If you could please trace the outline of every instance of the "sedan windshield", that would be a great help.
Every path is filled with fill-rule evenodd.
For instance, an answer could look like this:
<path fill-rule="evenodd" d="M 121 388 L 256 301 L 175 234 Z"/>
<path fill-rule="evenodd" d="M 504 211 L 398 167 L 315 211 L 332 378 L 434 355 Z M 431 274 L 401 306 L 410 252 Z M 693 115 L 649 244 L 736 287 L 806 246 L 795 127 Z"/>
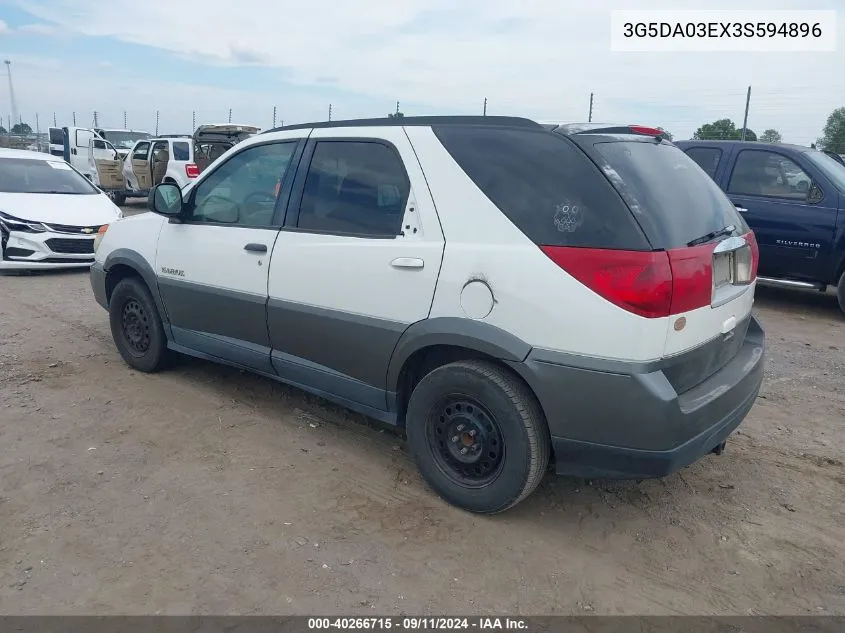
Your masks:
<path fill-rule="evenodd" d="M 91 184 L 87 179 L 74 170 L 65 161 L 51 161 L 34 159 L 8 158 L 2 157 L 0 161 L 0 193 L 62 194 L 77 195 L 91 195 L 99 193 L 98 189 Z"/>

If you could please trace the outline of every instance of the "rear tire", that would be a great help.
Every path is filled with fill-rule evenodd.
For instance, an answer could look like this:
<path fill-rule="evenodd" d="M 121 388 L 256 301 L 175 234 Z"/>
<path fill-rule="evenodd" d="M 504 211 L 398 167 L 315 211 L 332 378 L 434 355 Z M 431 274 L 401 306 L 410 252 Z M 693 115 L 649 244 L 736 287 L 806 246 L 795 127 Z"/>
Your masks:
<path fill-rule="evenodd" d="M 845 314 L 845 273 L 844 271 L 839 280 L 837 287 L 837 297 L 840 309 Z"/>
<path fill-rule="evenodd" d="M 109 302 L 110 325 L 114 341 L 121 356 L 128 365 L 139 371 L 149 373 L 157 371 L 164 367 L 170 355 L 160 316 L 149 290 L 142 280 L 136 277 L 129 277 L 120 281 L 115 288 Z"/>
<path fill-rule="evenodd" d="M 412 393 L 408 404 L 406 429 L 410 450 L 424 479 L 446 501 L 470 512 L 490 514 L 507 510 L 526 498 L 539 485 L 548 465 L 550 453 L 550 438 L 544 415 L 534 395 L 525 384 L 505 368 L 487 361 L 467 360 L 441 366 L 422 378 Z"/>

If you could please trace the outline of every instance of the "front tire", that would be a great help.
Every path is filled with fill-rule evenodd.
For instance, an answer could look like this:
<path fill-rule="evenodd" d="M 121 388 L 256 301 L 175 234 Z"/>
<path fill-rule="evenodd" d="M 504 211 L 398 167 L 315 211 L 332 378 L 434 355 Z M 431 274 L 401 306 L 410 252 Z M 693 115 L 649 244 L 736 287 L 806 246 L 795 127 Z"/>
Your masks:
<path fill-rule="evenodd" d="M 550 438 L 544 415 L 534 395 L 520 379 L 504 368 L 491 362 L 468 360 L 445 365 L 424 376 L 411 395 L 408 405 L 406 430 L 410 450 L 424 479 L 445 501 L 471 512 L 490 514 L 507 510 L 526 498 L 539 484 L 547 468 L 550 454 Z"/>
<path fill-rule="evenodd" d="M 837 287 L 837 297 L 839 306 L 842 312 L 845 313 L 845 273 L 844 271 L 839 280 Z"/>
<path fill-rule="evenodd" d="M 169 355 L 161 319 L 154 301 L 146 285 L 138 277 L 130 277 L 120 281 L 115 288 L 109 302 L 109 312 L 112 335 L 119 352 L 124 361 L 136 370 L 148 373 L 157 371 L 165 365 Z"/>

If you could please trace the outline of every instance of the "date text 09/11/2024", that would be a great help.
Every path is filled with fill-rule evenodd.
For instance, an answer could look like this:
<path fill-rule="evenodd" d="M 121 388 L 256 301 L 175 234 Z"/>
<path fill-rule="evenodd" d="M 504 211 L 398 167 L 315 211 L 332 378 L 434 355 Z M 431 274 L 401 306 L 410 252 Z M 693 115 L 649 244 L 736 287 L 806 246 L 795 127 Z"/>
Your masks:
<path fill-rule="evenodd" d="M 425 617 L 405 617 L 399 618 L 385 617 L 309 618 L 307 624 L 308 630 L 330 630 L 334 629 L 355 630 L 403 630 L 408 631 L 423 630 L 525 630 L 528 626 L 526 620 L 522 618 L 496 617 L 441 617 L 427 616 Z"/>

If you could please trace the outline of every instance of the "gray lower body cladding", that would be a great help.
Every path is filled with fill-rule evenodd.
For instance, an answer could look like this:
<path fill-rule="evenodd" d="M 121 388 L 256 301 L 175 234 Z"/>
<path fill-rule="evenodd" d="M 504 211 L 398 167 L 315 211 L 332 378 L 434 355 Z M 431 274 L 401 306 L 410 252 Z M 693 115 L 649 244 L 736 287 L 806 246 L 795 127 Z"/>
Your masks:
<path fill-rule="evenodd" d="M 585 477 L 640 478 L 666 475 L 690 464 L 720 445 L 743 420 L 753 405 L 763 379 L 765 335 L 757 320 L 752 317 L 738 327 L 736 343 L 706 345 L 687 354 L 655 363 L 640 365 L 602 361 L 581 361 L 578 367 L 571 356 L 534 350 L 523 363 L 511 363 L 533 388 L 546 414 L 555 451 L 556 471 L 561 474 Z M 700 383 L 684 390 L 675 387 L 684 362 L 700 365 L 713 362 L 710 351 L 735 345 L 735 353 L 726 363 Z"/>
<path fill-rule="evenodd" d="M 533 389 L 545 413 L 552 438 L 558 473 L 586 477 L 640 478 L 665 475 L 691 463 L 715 448 L 740 424 L 752 406 L 762 382 L 765 335 L 754 317 L 738 325 L 732 336 L 719 339 L 680 356 L 646 364 L 614 362 L 533 349 L 492 326 L 467 319 L 429 319 L 407 327 L 402 324 L 230 292 L 207 289 L 195 284 L 158 282 L 172 328 L 166 328 L 172 349 L 248 369 L 306 390 L 386 422 L 395 423 L 395 381 L 402 363 L 416 348 L 439 344 L 461 345 L 496 357 L 519 373 Z M 91 268 L 91 285 L 97 302 L 107 309 L 106 271 L 96 262 Z"/>

